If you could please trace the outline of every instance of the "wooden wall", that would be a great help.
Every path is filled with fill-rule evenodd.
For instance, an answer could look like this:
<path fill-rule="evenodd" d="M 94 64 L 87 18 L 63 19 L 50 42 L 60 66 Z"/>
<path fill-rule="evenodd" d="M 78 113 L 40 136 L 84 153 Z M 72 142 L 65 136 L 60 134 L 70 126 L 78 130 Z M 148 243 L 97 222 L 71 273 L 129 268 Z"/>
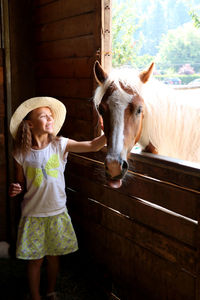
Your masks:
<path fill-rule="evenodd" d="M 36 83 L 37 95 L 46 95 L 55 97 L 61 100 L 66 105 L 68 113 L 66 122 L 60 134 L 80 140 L 85 139 L 90 139 L 96 136 L 101 132 L 97 122 L 97 116 L 91 101 L 94 88 L 93 63 L 97 58 L 101 60 L 101 36 L 102 38 L 101 26 L 102 10 L 104 10 L 104 6 L 102 7 L 103 0 L 82 0 L 81 2 L 76 0 L 55 0 L 37 0 L 35 3 L 35 13 L 34 17 L 36 26 L 35 27 L 36 75 L 37 81 Z"/>
<path fill-rule="evenodd" d="M 200 274 L 200 237 L 199 222 L 200 210 L 199 201 L 200 179 L 199 170 L 168 161 L 164 161 L 157 157 L 134 155 L 129 172 L 122 188 L 114 191 L 105 185 L 103 160 L 104 152 L 96 154 L 83 156 L 70 155 L 67 173 L 68 203 L 77 231 L 80 243 L 90 254 L 103 265 L 104 269 L 109 275 L 112 284 L 111 293 L 115 289 L 121 299 L 186 300 L 200 300 L 199 278 Z M 43 95 L 57 97 L 66 105 L 68 112 L 67 120 L 61 134 L 78 139 L 89 139 L 99 134 L 100 129 L 97 125 L 97 116 L 90 100 L 95 86 L 92 69 L 94 61 L 98 58 L 109 70 L 110 54 L 110 24 L 108 20 L 110 12 L 110 0 L 33 0 L 28 1 L 9 0 L 9 40 L 10 68 L 8 63 L 5 70 L 10 74 L 7 81 L 7 104 L 8 118 L 18 104 L 29 97 Z M 4 101 L 0 100 L 0 135 L 4 129 L 1 124 L 4 117 Z M 5 200 L 4 204 L 0 203 L 0 221 L 5 225 Z M 0 193 L 4 182 L 0 176 Z M 3 158 L 5 154 L 5 147 L 0 149 Z M 3 146 L 4 137 L 1 136 L 0 145 Z M 15 226 L 14 218 L 11 218 L 11 226 Z M 1 169 L 4 159 L 0 163 Z"/>
<path fill-rule="evenodd" d="M 179 162 L 163 159 L 159 156 L 135 154 L 131 155 L 129 171 L 120 189 L 111 189 L 105 184 L 104 167 L 104 152 L 84 156 L 71 154 L 69 158 L 67 173 L 68 199 L 68 204 L 79 238 L 80 246 L 87 250 L 91 257 L 101 265 L 110 283 L 110 293 L 115 293 L 121 300 L 195 300 L 200 299 L 200 272 L 199 268 L 200 264 L 200 229 L 199 225 L 200 213 L 200 175 L 199 168 L 186 166 Z"/>
<path fill-rule="evenodd" d="M 4 90 L 4 74 L 3 63 L 4 59 L 3 50 L 4 49 L 0 48 L 0 240 L 6 240 L 7 236 L 7 195 L 6 191 L 7 187 L 7 178 L 6 161 L 7 157 L 6 156 L 6 146 L 5 127 L 6 122 L 5 119 L 6 119 Z"/>
<path fill-rule="evenodd" d="M 0 67 L 0 167 L 1 171 L 0 180 L 0 240 L 5 240 L 9 241 L 16 238 L 16 210 L 16 202 L 8 197 L 7 189 L 10 183 L 13 182 L 14 178 L 12 154 L 12 139 L 9 130 L 9 126 L 11 115 L 19 104 L 26 99 L 35 95 L 34 67 L 33 56 L 32 21 L 32 0 L 9 0 L 11 1 L 3 0 L 1 2 L 1 18 L 0 23 L 2 28 L 1 32 Z"/>
<path fill-rule="evenodd" d="M 4 16 L 4 22 L 6 22 L 5 26 L 7 26 L 7 32 L 5 32 L 4 39 L 7 60 L 6 61 L 6 68 L 5 72 L 7 76 L 7 80 L 9 85 L 7 88 L 7 104 L 9 112 L 13 113 L 20 103 L 31 97 L 35 96 L 34 61 L 34 50 L 33 27 L 33 20 L 32 16 L 33 12 L 33 7 L 32 0 L 10 0 L 8 6 L 8 10 L 7 15 Z M 10 115 L 7 117 L 10 118 Z"/>
<path fill-rule="evenodd" d="M 98 119 L 91 100 L 95 86 L 93 74 L 93 63 L 97 59 L 109 66 L 111 60 L 109 48 L 110 28 L 109 18 L 110 10 L 110 0 L 82 0 L 81 2 L 77 0 L 9 0 L 2 0 L 2 19 L 4 30 L 2 37 L 5 50 L 5 65 L 3 66 L 5 73 L 6 85 L 6 105 L 7 121 L 6 131 L 8 160 L 7 161 L 7 169 L 9 173 L 9 179 L 7 185 L 14 180 L 14 172 L 12 156 L 12 139 L 8 131 L 10 119 L 13 112 L 20 103 L 31 97 L 43 95 L 55 97 L 61 100 L 66 105 L 68 112 L 67 119 L 61 133 L 63 135 L 80 140 L 85 139 L 90 139 L 100 134 L 100 127 L 98 123 Z M 10 226 L 11 236 L 16 236 L 16 225 L 18 218 L 16 203 L 10 199 L 5 199 L 10 205 L 10 211 L 6 218 L 11 220 Z M 5 214 L 2 209 L 2 213 L 5 218 Z"/>

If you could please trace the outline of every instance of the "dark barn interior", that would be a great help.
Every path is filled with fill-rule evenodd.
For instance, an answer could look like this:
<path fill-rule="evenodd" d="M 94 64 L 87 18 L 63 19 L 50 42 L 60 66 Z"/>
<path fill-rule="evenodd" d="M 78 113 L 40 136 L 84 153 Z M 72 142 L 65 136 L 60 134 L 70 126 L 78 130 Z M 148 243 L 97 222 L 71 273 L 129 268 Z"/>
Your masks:
<path fill-rule="evenodd" d="M 115 191 L 106 185 L 103 165 L 106 149 L 101 152 L 81 155 L 70 154 L 66 171 L 66 181 L 69 211 L 79 240 L 80 254 L 63 263 L 63 267 L 72 268 L 70 261 L 77 261 L 76 270 L 87 267 L 93 274 L 87 278 L 90 283 L 89 296 L 82 293 L 67 299 L 73 299 L 172 300 L 200 300 L 200 171 L 192 164 L 185 165 L 178 160 L 165 158 L 151 154 L 131 154 L 129 171 L 121 188 Z M 0 241 L 7 241 L 11 246 L 11 253 L 13 257 L 20 211 L 20 197 L 14 200 L 8 197 L 8 187 L 15 175 L 12 157 L 12 141 L 9 131 L 9 124 L 12 113 L 21 102 L 33 96 L 52 96 L 62 101 L 67 107 L 67 118 L 60 134 L 78 140 L 92 139 L 100 134 L 100 125 L 92 100 L 93 93 L 96 86 L 93 74 L 93 64 L 97 59 L 108 72 L 111 67 L 111 0 L 9 0 L 1 0 L 0 93 L 0 237 Z M 9 264 L 9 259 L 1 261 L 0 267 Z M 91 291 L 91 284 L 95 287 Z"/>

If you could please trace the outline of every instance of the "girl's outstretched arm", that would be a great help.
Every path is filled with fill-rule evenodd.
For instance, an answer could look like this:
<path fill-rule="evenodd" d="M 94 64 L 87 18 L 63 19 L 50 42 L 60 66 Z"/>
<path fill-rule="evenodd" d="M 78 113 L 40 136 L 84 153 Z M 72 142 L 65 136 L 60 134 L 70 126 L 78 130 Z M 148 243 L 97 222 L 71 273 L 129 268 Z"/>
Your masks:
<path fill-rule="evenodd" d="M 90 141 L 83 141 L 79 142 L 71 139 L 69 139 L 66 147 L 65 153 L 68 152 L 74 152 L 78 153 L 85 152 L 95 152 L 101 149 L 106 143 L 106 139 L 105 135 L 100 136 Z"/>
<path fill-rule="evenodd" d="M 11 183 L 9 189 L 9 196 L 12 197 L 13 197 L 21 193 L 24 189 L 25 184 L 25 180 L 22 166 L 20 166 L 15 160 L 15 165 L 16 179 L 16 183 Z"/>

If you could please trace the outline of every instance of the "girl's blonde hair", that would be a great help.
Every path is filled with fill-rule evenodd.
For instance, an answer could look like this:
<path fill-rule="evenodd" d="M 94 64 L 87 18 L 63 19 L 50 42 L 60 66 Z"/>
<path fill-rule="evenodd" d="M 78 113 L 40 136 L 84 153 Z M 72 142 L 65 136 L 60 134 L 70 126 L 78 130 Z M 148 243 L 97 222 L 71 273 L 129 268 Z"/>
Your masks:
<path fill-rule="evenodd" d="M 32 144 L 32 134 L 29 126 L 27 120 L 22 120 L 19 127 L 18 128 L 15 141 L 14 142 L 14 154 L 15 154 L 19 153 L 24 155 L 28 153 L 30 151 Z"/>

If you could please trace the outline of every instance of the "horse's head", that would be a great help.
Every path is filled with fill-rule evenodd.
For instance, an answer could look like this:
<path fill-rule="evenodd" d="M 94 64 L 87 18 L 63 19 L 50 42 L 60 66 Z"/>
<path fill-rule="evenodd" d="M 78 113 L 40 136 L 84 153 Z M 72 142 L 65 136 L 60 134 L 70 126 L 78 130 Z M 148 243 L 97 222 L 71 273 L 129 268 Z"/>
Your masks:
<path fill-rule="evenodd" d="M 121 78 L 117 78 L 114 74 L 108 76 L 97 60 L 94 66 L 94 75 L 99 86 L 96 91 L 94 97 L 94 101 L 100 115 L 102 116 L 104 125 L 104 132 L 107 139 L 107 154 L 105 162 L 106 178 L 107 176 L 108 184 L 112 187 L 117 188 L 121 186 L 122 180 L 128 169 L 127 155 L 140 138 L 145 107 L 143 99 L 140 95 L 140 91 L 143 83 L 144 83 L 148 80 L 153 69 L 153 63 L 148 70 L 137 75 L 135 79 L 135 85 L 129 83 L 125 80 Z"/>

